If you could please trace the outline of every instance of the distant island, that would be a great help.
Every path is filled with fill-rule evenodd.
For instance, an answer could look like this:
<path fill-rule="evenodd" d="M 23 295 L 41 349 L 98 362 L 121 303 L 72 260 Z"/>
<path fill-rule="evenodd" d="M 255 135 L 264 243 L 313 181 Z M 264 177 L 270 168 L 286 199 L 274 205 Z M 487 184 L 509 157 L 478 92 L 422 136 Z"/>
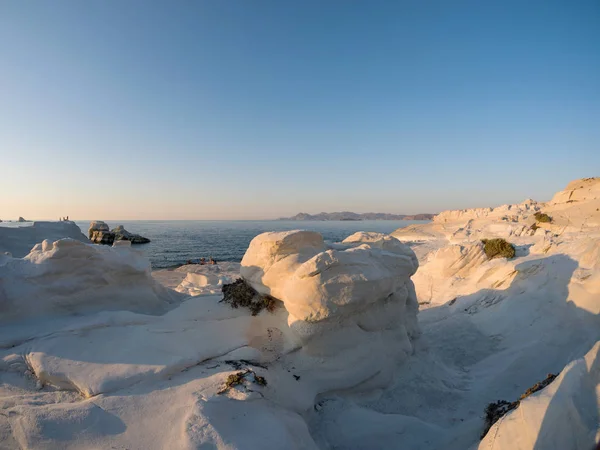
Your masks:
<path fill-rule="evenodd" d="M 337 212 L 327 213 L 323 212 L 316 214 L 300 213 L 292 217 L 286 218 L 280 218 L 277 220 L 296 221 L 350 221 L 373 220 L 431 220 L 436 214 L 424 214 L 406 215 L 382 213 L 358 213 L 343 211 L 345 212 Z"/>

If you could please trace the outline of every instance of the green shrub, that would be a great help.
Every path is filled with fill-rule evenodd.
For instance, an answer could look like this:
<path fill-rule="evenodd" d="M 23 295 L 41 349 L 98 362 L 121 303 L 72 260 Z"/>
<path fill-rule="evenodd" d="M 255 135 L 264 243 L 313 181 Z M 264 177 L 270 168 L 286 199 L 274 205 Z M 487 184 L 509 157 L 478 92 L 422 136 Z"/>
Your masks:
<path fill-rule="evenodd" d="M 496 238 L 494 239 L 482 239 L 481 241 L 484 245 L 484 251 L 489 259 L 497 258 L 502 257 L 507 258 L 511 258 L 515 256 L 515 249 L 513 245 L 505 240 L 501 238 Z"/>
<path fill-rule="evenodd" d="M 533 223 L 530 228 L 534 233 L 538 228 L 539 230 L 540 226 L 536 224 L 538 223 Z"/>
<path fill-rule="evenodd" d="M 549 223 L 552 222 L 552 218 L 548 215 L 544 213 L 540 212 L 536 212 L 534 215 L 535 219 L 539 222 L 545 223 Z"/>

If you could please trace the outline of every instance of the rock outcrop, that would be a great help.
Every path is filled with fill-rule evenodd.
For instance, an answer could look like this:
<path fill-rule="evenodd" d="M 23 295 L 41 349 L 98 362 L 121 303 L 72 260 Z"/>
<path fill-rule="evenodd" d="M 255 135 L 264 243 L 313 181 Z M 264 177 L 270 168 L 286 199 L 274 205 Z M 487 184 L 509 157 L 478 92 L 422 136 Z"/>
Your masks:
<path fill-rule="evenodd" d="M 251 288 L 229 295 L 278 298 L 256 314 L 234 298 L 228 304 L 221 295 L 211 295 L 229 279 L 237 279 L 237 267 L 189 265 L 172 271 L 161 271 L 172 287 L 191 295 L 175 307 L 147 278 L 148 266 L 131 247 L 131 241 L 116 240 L 113 248 L 63 241 L 41 243 L 22 261 L 0 252 L 0 415 L 0 441 L 10 448 L 259 448 L 264 449 L 373 448 L 530 450 L 534 448 L 594 448 L 600 439 L 598 429 L 600 370 L 600 199 L 591 192 L 554 203 L 525 204 L 486 211 L 444 213 L 445 220 L 399 230 L 393 234 L 408 244 L 378 233 L 357 233 L 338 243 L 326 243 L 318 233 L 299 231 L 261 234 L 252 241 L 244 257 L 240 273 Z M 513 401 L 550 373 L 561 375 L 523 400 L 491 428 L 481 443 L 486 406 L 501 399 Z M 506 238 L 517 250 L 513 258 L 488 259 L 480 239 Z M 536 208 L 552 217 L 552 222 L 534 224 Z M 417 292 L 423 301 L 419 317 L 423 337 L 417 340 Z"/>
<path fill-rule="evenodd" d="M 411 278 L 419 265 L 412 250 L 392 237 L 378 233 L 357 233 L 340 243 L 326 245 L 320 233 L 305 231 L 263 233 L 253 239 L 242 261 L 241 276 L 258 292 L 284 302 L 281 314 L 285 314 L 287 326 L 277 326 L 282 334 L 280 349 L 271 358 L 284 358 L 289 366 L 307 368 L 303 372 L 312 393 L 307 398 L 335 389 L 367 390 L 389 386 L 396 366 L 407 358 L 413 350 L 413 341 L 419 334 L 417 319 L 418 307 L 415 290 Z M 319 366 L 318 372 L 309 368 Z M 344 372 L 343 380 L 338 376 Z"/>
<path fill-rule="evenodd" d="M 19 217 L 18 220 L 18 222 L 27 222 L 27 220 L 22 217 Z"/>
<path fill-rule="evenodd" d="M 342 243 L 327 246 L 317 232 L 266 233 L 254 239 L 244 258 L 246 275 L 262 288 L 279 292 L 285 303 L 254 316 L 246 308 L 233 308 L 217 296 L 190 299 L 163 315 L 136 314 L 130 311 L 156 314 L 170 308 L 171 300 L 149 280 L 149 264 L 117 240 L 115 248 L 86 245 L 68 240 L 39 244 L 23 261 L 7 257 L 0 267 L 0 284 L 8 293 L 0 308 L 15 327 L 0 327 L 0 375 L 3 368 L 35 374 L 40 389 L 50 384 L 66 398 L 72 390 L 76 402 L 66 400 L 49 416 L 46 411 L 57 406 L 54 391 L 34 405 L 7 404 L 0 395 L 0 408 L 19 408 L 21 415 L 0 416 L 7 438 L 14 433 L 27 448 L 42 441 L 52 447 L 61 446 L 53 430 L 74 416 L 84 418 L 73 425 L 68 440 L 73 448 L 84 448 L 92 435 L 101 446 L 165 448 L 177 441 L 177 448 L 207 446 L 218 448 L 226 441 L 236 448 L 266 448 L 317 449 L 304 418 L 315 410 L 318 396 L 339 392 L 367 392 L 389 386 L 396 368 L 411 354 L 417 333 L 415 292 L 410 279 L 418 264 L 409 248 L 387 236 L 367 233 L 357 234 Z M 143 440 L 158 425 L 138 418 L 143 402 L 152 405 L 167 393 L 160 417 L 183 431 L 178 438 L 172 435 Z M 186 283 L 204 288 L 224 280 L 217 273 L 189 274 Z M 43 330 L 17 321 L 43 315 L 48 321 Z M 121 396 L 118 392 L 139 387 L 146 389 L 142 395 Z M 107 420 L 118 428 L 119 432 L 106 433 Z M 232 432 L 225 426 L 231 421 L 242 433 Z M 232 375 L 239 383 L 223 389 Z M 146 390 L 151 383 L 163 383 L 163 388 Z M 180 405 L 191 400 L 183 415 Z M 292 292 L 294 286 L 302 291 L 302 296 Z M 80 399 L 93 397 L 98 404 Z M 24 422 L 19 429 L 14 420 Z"/>
<path fill-rule="evenodd" d="M 495 448 L 500 449 L 522 450 L 537 449 L 597 448 L 599 423 L 597 406 L 600 402 L 598 383 L 600 379 L 600 341 L 585 356 L 569 363 L 558 377 L 548 386 L 540 392 L 521 401 L 518 407 L 507 414 L 492 427 L 480 444 L 478 448 L 482 450 Z"/>
<path fill-rule="evenodd" d="M 563 191 L 557 192 L 549 203 L 551 205 L 556 205 L 564 203 L 574 203 L 588 200 L 592 200 L 600 198 L 600 177 L 595 177 L 591 178 L 586 178 L 570 182 Z"/>
<path fill-rule="evenodd" d="M 91 240 L 91 235 L 93 231 L 98 231 L 107 232 L 109 231 L 109 227 L 105 222 L 101 221 L 92 221 L 88 230 L 89 237 Z"/>
<path fill-rule="evenodd" d="M 432 218 L 435 223 L 444 223 L 460 221 L 466 221 L 475 219 L 492 218 L 497 218 L 501 220 L 512 222 L 517 222 L 540 210 L 541 203 L 528 199 L 519 204 L 507 204 L 492 208 L 491 207 L 444 211 Z"/>
<path fill-rule="evenodd" d="M 23 259 L 6 258 L 0 266 L 0 322 L 4 322 L 34 316 L 69 314 L 111 309 L 128 310 L 154 314 L 165 312 L 179 295 L 160 286 L 151 276 L 149 261 L 126 247 L 119 246 L 115 248 L 87 245 L 83 242 L 71 239 L 61 239 L 54 242 L 47 240 L 35 245 L 29 254 Z"/>
<path fill-rule="evenodd" d="M 116 241 L 129 241 L 133 244 L 140 244 L 149 243 L 151 240 L 140 235 L 131 233 L 124 229 L 122 225 L 117 226 L 113 230 L 109 230 L 108 225 L 102 221 L 92 221 L 88 231 L 89 239 L 93 242 L 99 244 L 111 245 Z"/>
<path fill-rule="evenodd" d="M 114 240 L 118 241 L 123 240 L 129 241 L 133 244 L 140 244 L 149 243 L 150 239 L 147 238 L 140 235 L 131 233 L 124 229 L 123 225 L 120 225 L 110 231 L 114 234 Z"/>
<path fill-rule="evenodd" d="M 99 231 L 93 231 L 90 235 L 90 239 L 92 242 L 97 244 L 112 245 L 115 239 L 115 234 L 109 231 L 107 232 Z"/>
<path fill-rule="evenodd" d="M 73 222 L 68 221 L 64 222 L 35 222 L 30 226 L 8 227 L 0 227 L 0 253 L 7 252 L 11 253 L 15 257 L 20 258 L 26 256 L 35 245 L 47 239 L 53 241 L 65 238 L 70 238 L 82 242 L 89 243 L 89 240 L 82 233 L 80 228 Z"/>
<path fill-rule="evenodd" d="M 115 239 L 114 233 L 110 232 L 109 226 L 105 222 L 101 221 L 92 221 L 88 230 L 88 236 L 91 241 L 98 244 L 112 245 Z"/>
<path fill-rule="evenodd" d="M 308 321 L 318 321 L 334 316 L 344 316 L 365 309 L 370 305 L 399 295 L 398 302 L 405 303 L 408 296 L 410 278 L 417 270 L 418 262 L 412 250 L 394 238 L 377 233 L 356 233 L 339 244 L 328 247 L 319 233 L 304 231 L 264 233 L 253 239 L 242 261 L 241 274 L 258 292 L 270 295 L 284 302 L 287 310 L 299 320 Z"/>

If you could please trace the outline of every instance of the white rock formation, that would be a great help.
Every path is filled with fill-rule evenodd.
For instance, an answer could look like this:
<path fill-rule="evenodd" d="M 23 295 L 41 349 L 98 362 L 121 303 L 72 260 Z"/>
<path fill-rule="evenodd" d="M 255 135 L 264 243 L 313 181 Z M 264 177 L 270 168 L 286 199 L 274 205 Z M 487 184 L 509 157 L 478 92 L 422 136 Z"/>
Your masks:
<path fill-rule="evenodd" d="M 82 233 L 80 229 L 74 222 L 68 221 L 64 222 L 34 222 L 31 226 L 13 227 L 0 227 L 0 253 L 9 252 L 15 257 L 21 258 L 28 254 L 35 245 L 47 239 L 53 241 L 64 238 L 68 238 L 84 242 L 90 242 Z"/>
<path fill-rule="evenodd" d="M 600 440 L 600 386 L 600 341 L 584 357 L 571 362 L 553 382 L 544 389 L 521 401 L 518 408 L 510 412 L 495 424 L 489 431 L 478 447 L 482 450 L 512 449 L 517 450 L 542 449 L 593 449 Z"/>
<path fill-rule="evenodd" d="M 43 393 L 35 405 L 20 407 L 0 394 L 0 409 L 9 410 L 0 420 L 5 439 L 33 449 L 43 445 L 82 448 L 117 446 L 152 448 L 195 448 L 208 445 L 220 448 L 317 449 L 304 417 L 314 412 L 315 399 L 330 392 L 362 392 L 384 387 L 392 381 L 394 370 L 412 351 L 411 335 L 416 335 L 416 299 L 409 277 L 416 269 L 416 260 L 410 250 L 390 237 L 372 234 L 356 235 L 334 249 L 325 248 L 321 236 L 297 232 L 287 234 L 269 248 L 277 252 L 271 260 L 279 262 L 287 258 L 291 272 L 279 276 L 292 277 L 305 263 L 290 264 L 313 252 L 306 262 L 317 266 L 324 256 L 334 263 L 320 275 L 311 270 L 311 281 L 300 281 L 300 286 L 311 286 L 319 278 L 331 288 L 331 298 L 321 292 L 315 301 L 307 298 L 303 307 L 298 296 L 293 298 L 296 311 L 309 311 L 311 322 L 292 316 L 284 306 L 252 318 L 248 310 L 231 308 L 215 296 L 192 297 L 163 316 L 151 316 L 122 311 L 99 312 L 116 307 L 133 311 L 162 305 L 144 268 L 131 248 L 91 246 L 69 241 L 47 242 L 37 247 L 23 260 L 9 259 L 0 267 L 12 276 L 0 279 L 8 288 L 8 303 L 2 305 L 7 325 L 0 330 L 0 381 L 18 379 L 18 374 L 26 371 Z M 195 266 L 206 273 L 188 273 L 186 278 L 195 289 L 218 285 L 224 281 L 216 266 Z M 243 385 L 218 394 L 237 363 L 252 369 Z M 269 240 L 258 236 L 244 260 L 259 261 L 262 249 L 255 244 Z M 27 380 L 19 381 L 19 396 L 36 395 L 36 389 Z M 53 312 L 55 316 L 31 324 L 22 320 Z M 17 298 L 31 298 L 39 311 L 32 314 L 32 300 L 18 306 Z M 253 373 L 266 377 L 267 386 L 256 385 Z M 149 414 L 160 405 L 160 425 Z M 79 317 L 64 316 L 67 311 L 84 315 Z M 21 411 L 18 415 L 9 412 L 16 407 Z M 164 430 L 180 430 L 179 435 Z M 362 276 L 354 264 L 362 267 Z"/>
<path fill-rule="evenodd" d="M 177 286 L 176 291 L 184 293 L 191 296 L 204 295 L 211 295 L 220 294 L 222 289 L 223 285 L 231 283 L 235 280 L 230 276 L 213 273 L 205 273 L 207 274 L 188 272 L 184 280 Z"/>
<path fill-rule="evenodd" d="M 459 221 L 465 221 L 473 219 L 494 218 L 498 218 L 503 220 L 518 221 L 539 210 L 541 204 L 528 198 L 523 203 L 512 205 L 504 205 L 493 208 L 492 207 L 445 211 L 433 217 L 434 223 L 443 223 Z"/>
<path fill-rule="evenodd" d="M 353 388 L 363 390 L 384 387 L 390 383 L 395 366 L 413 351 L 411 339 L 418 335 L 416 295 L 410 277 L 417 269 L 418 263 L 413 251 L 396 240 L 378 233 L 357 233 L 340 244 L 326 246 L 320 234 L 306 231 L 292 231 L 275 233 L 263 233 L 253 239 L 242 261 L 241 274 L 258 292 L 270 295 L 282 301 L 288 314 L 289 331 L 279 327 L 290 343 L 282 342 L 283 348 L 298 349 L 286 358 L 307 375 L 312 394 L 309 398 L 332 390 Z M 310 369 L 316 364 L 320 367 L 318 371 Z M 338 376 L 344 372 L 344 380 Z"/>
<path fill-rule="evenodd" d="M 543 390 L 522 402 L 520 406 L 494 426 L 478 448 L 484 449 L 593 448 L 600 438 L 598 431 L 600 373 L 596 370 L 598 341 L 600 337 L 600 207 L 599 179 L 586 179 L 570 183 L 566 191 L 558 193 L 549 204 L 531 202 L 501 209 L 516 212 L 516 220 L 507 220 L 505 212 L 473 210 L 441 213 L 432 223 L 395 231 L 393 236 L 413 246 L 422 264 L 413 279 L 422 310 L 419 316 L 424 335 L 429 341 L 429 366 L 437 366 L 437 373 L 421 372 L 422 382 L 431 389 L 440 383 L 437 398 L 451 395 L 458 414 L 443 414 L 434 403 L 424 418 L 409 407 L 389 406 L 407 392 L 401 386 L 402 382 L 410 383 L 421 404 L 427 403 L 428 394 L 407 377 L 397 379 L 397 387 L 387 394 L 387 400 L 369 406 L 385 413 L 415 414 L 432 425 L 453 427 L 428 444 L 445 448 L 470 448 L 476 441 L 475 435 L 469 440 L 469 428 L 480 422 L 485 404 L 502 399 L 513 402 L 528 388 L 545 378 L 547 373 L 558 373 L 567 366 L 560 377 Z M 516 246 L 515 258 L 487 260 L 482 252 L 481 238 L 504 238 Z M 551 223 L 537 223 L 538 230 L 531 230 L 536 209 L 552 217 Z M 461 389 L 447 389 L 448 383 L 467 387 L 469 394 L 461 393 Z M 391 439 L 395 430 L 392 426 L 388 434 L 380 439 Z M 423 440 L 411 435 L 418 442 L 423 445 Z M 587 353 L 586 362 L 580 359 Z M 468 411 L 482 411 L 474 415 Z M 465 376 L 456 377 L 464 370 Z M 433 419 L 439 413 L 440 420 Z"/>
<path fill-rule="evenodd" d="M 195 296 L 197 295 L 220 294 L 222 285 L 233 281 L 240 277 L 240 263 L 223 261 L 215 265 L 186 264 L 174 269 L 161 269 L 152 271 L 152 276 L 163 285 L 172 289 Z M 196 274 L 206 276 L 210 283 L 206 285 L 201 277 L 188 277 L 188 274 Z"/>
<path fill-rule="evenodd" d="M 72 314 L 113 309 L 136 311 L 155 314 L 167 311 L 178 296 L 168 291 L 151 278 L 149 261 L 126 247 L 113 248 L 94 246 L 72 239 L 62 239 L 54 242 L 45 239 L 42 244 L 36 244 L 29 254 L 23 259 L 5 258 L 0 266 L 0 322 L 4 323 L 29 317 Z"/>
<path fill-rule="evenodd" d="M 154 274 L 155 278 L 192 296 L 160 316 L 136 313 L 156 301 L 152 280 L 140 275 L 135 254 L 129 246 L 105 247 L 55 243 L 43 245 L 22 261 L 0 252 L 0 300 L 9 292 L 11 301 L 0 306 L 0 447 L 33 449 L 162 448 L 275 449 L 368 448 L 536 450 L 540 448 L 593 448 L 599 439 L 600 244 L 599 198 L 587 192 L 563 198 L 579 200 L 505 208 L 493 213 L 446 213 L 446 219 L 394 232 L 403 244 L 388 236 L 360 232 L 341 243 L 327 245 L 318 234 L 305 232 L 269 233 L 256 237 L 245 255 L 241 274 L 257 289 L 283 300 L 273 312 L 264 311 L 254 318 L 246 308 L 232 309 L 214 294 L 227 277 L 234 280 L 240 267 L 191 265 Z M 501 419 L 480 443 L 485 405 L 500 399 L 512 401 L 549 373 L 562 373 L 552 384 L 523 401 L 518 408 Z M 503 237 L 516 244 L 517 255 L 509 260 L 484 258 L 480 238 Z M 554 218 L 531 234 L 536 209 Z M 42 305 L 62 305 L 47 316 L 28 312 Z M 28 309 L 6 321 L 4 311 L 13 311 L 18 302 Z M 224 389 L 228 376 L 241 373 L 241 383 Z M 592 180 L 585 181 L 569 190 L 594 190 Z M 129 273 L 145 287 L 130 289 L 132 278 L 112 272 Z M 416 323 L 417 295 L 424 305 L 419 313 L 420 338 Z"/>
<path fill-rule="evenodd" d="M 597 200 L 600 198 L 600 177 L 596 177 L 594 178 L 587 178 L 579 180 L 575 180 L 568 184 L 565 190 L 556 193 L 548 205 L 555 205 Z"/>
<path fill-rule="evenodd" d="M 253 239 L 242 261 L 241 274 L 258 292 L 271 295 L 283 301 L 287 310 L 296 318 L 303 321 L 318 321 L 333 316 L 345 316 L 365 309 L 371 304 L 383 301 L 398 293 L 400 303 L 405 303 L 412 286 L 410 279 L 418 267 L 416 256 L 409 248 L 393 238 L 375 233 L 357 233 L 333 248 L 326 246 L 320 234 L 306 231 L 292 231 L 288 232 L 264 233 Z"/>

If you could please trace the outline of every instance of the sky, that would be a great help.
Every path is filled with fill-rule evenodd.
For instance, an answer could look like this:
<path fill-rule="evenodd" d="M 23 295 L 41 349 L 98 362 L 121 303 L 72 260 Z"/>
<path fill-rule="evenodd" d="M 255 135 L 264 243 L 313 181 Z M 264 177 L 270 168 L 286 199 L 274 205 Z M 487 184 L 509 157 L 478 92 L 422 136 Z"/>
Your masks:
<path fill-rule="evenodd" d="M 8 0 L 0 2 L 0 219 L 57 219 L 68 214 L 71 219 L 267 219 L 307 212 L 335 211 L 415 213 L 520 202 L 526 198 L 548 200 L 572 179 L 600 175 L 600 3 L 596 0 L 409 1 L 303 0 L 136 1 Z"/>

